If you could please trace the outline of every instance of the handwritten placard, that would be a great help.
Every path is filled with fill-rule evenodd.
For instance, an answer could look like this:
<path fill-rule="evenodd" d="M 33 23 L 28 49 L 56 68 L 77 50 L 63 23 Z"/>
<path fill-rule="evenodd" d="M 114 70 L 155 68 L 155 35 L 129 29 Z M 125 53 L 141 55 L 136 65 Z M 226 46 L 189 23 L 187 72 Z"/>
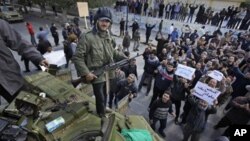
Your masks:
<path fill-rule="evenodd" d="M 219 96 L 221 92 L 215 89 L 210 87 L 206 84 L 201 82 L 198 82 L 195 87 L 194 90 L 193 95 L 197 96 L 199 98 L 204 100 L 210 104 L 212 105 L 214 101 L 215 100 L 216 100 L 218 96 Z"/>
<path fill-rule="evenodd" d="M 178 64 L 177 69 L 175 72 L 175 75 L 177 75 L 185 78 L 189 80 L 192 80 L 192 78 L 195 72 L 195 69 L 181 64 Z"/>
<path fill-rule="evenodd" d="M 89 14 L 88 3 L 86 2 L 77 2 L 78 11 L 79 13 L 79 17 L 85 17 L 89 16 Z"/>
<path fill-rule="evenodd" d="M 214 70 L 210 72 L 209 71 L 208 76 L 218 81 L 221 81 L 224 77 L 223 73 L 221 73 L 221 72 L 217 70 Z"/>

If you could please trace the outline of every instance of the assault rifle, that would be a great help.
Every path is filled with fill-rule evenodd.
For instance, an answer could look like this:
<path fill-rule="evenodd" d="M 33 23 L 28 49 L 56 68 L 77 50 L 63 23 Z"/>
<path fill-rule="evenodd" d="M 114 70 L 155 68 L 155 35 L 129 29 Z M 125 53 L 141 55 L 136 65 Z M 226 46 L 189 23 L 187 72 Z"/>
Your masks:
<path fill-rule="evenodd" d="M 93 74 L 97 76 L 97 77 L 106 72 L 111 70 L 115 70 L 115 69 L 129 64 L 131 60 L 138 57 L 142 55 L 143 54 L 139 54 L 139 52 L 137 55 L 131 58 L 125 59 L 122 60 L 117 62 L 111 63 L 102 67 L 98 68 L 97 69 L 92 71 Z M 81 77 L 75 80 L 72 80 L 71 82 L 74 87 L 77 87 L 81 82 L 86 83 L 90 83 L 88 82 L 87 82 L 85 77 Z"/>

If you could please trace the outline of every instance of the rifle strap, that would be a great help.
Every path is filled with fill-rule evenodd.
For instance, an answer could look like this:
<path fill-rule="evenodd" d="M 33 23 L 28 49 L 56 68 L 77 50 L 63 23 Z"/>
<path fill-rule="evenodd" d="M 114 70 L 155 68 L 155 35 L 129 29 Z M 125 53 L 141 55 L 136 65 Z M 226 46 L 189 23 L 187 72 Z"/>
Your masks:
<path fill-rule="evenodd" d="M 103 72 L 105 73 L 106 87 L 106 95 L 108 95 L 110 90 L 110 86 L 109 73 L 108 71 Z"/>

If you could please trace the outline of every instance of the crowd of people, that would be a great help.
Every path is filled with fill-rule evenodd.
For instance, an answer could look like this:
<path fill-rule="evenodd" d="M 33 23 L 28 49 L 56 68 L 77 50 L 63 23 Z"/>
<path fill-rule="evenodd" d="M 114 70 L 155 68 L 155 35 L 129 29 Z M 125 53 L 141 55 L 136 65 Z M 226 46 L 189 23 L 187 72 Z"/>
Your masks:
<path fill-rule="evenodd" d="M 135 14 L 147 16 L 156 17 L 163 19 L 175 20 L 177 21 L 203 24 L 221 27 L 223 22 L 225 21 L 227 22 L 225 26 L 226 28 L 235 29 L 248 30 L 250 23 L 250 9 L 242 7 L 231 6 L 224 8 L 219 11 L 217 11 L 211 7 L 204 4 L 187 3 L 179 2 L 174 2 L 164 3 L 164 0 L 154 0 L 152 7 L 148 0 L 117 0 L 115 7 L 117 11 L 126 11 L 126 6 L 128 6 L 129 12 Z M 193 17 L 196 15 L 195 21 L 193 21 Z"/>
<path fill-rule="evenodd" d="M 250 37 L 250 32 L 246 30 L 249 28 L 249 9 L 243 8 L 236 8 L 233 6 L 214 14 L 210 7 L 206 9 L 204 5 L 184 4 L 177 3 L 164 6 L 164 2 L 160 2 L 162 10 L 150 12 L 146 12 L 149 16 L 153 16 L 163 18 L 163 9 L 169 10 L 166 14 L 166 18 L 172 20 L 178 20 L 184 22 L 192 21 L 195 10 L 200 7 L 196 16 L 195 23 L 203 24 L 201 28 L 193 29 L 186 23 L 179 29 L 172 24 L 169 28 L 169 32 L 166 35 L 161 32 L 162 23 L 159 24 L 159 30 L 155 38 L 157 42 L 156 50 L 148 40 L 154 25 L 146 24 L 146 44 L 148 45 L 143 54 L 145 64 L 142 76 L 138 86 L 138 93 L 146 83 L 146 96 L 148 96 L 150 91 L 153 79 L 154 79 L 153 90 L 153 96 L 148 107 L 149 113 L 149 122 L 154 130 L 156 122 L 160 121 L 159 133 L 162 137 L 166 137 L 164 130 L 167 124 L 167 116 L 169 112 L 175 118 L 175 124 L 183 126 L 183 141 L 191 140 L 198 141 L 203 131 L 207 128 L 206 124 L 210 114 L 215 114 L 218 109 L 224 106 L 226 114 L 218 123 L 214 123 L 214 130 L 223 127 L 228 127 L 220 138 L 227 140 L 230 135 L 230 126 L 237 124 L 243 125 L 248 124 L 250 117 L 249 97 L 247 88 L 250 84 L 249 71 L 250 61 L 249 57 Z M 204 83 L 212 88 L 220 91 L 220 94 L 213 104 L 207 102 L 194 96 L 194 88 L 198 82 Z M 195 68 L 195 74 L 191 80 L 179 76 L 175 74 L 178 64 Z M 129 4 L 129 11 L 140 15 L 140 1 L 134 1 Z M 215 70 L 219 71 L 224 75 L 223 79 L 219 81 L 207 75 Z M 132 37 L 128 41 L 124 36 L 123 41 L 127 42 L 134 38 L 135 33 L 140 27 L 136 20 L 132 23 Z M 231 29 L 223 34 L 220 28 L 225 20 L 227 20 L 226 27 L 232 29 L 241 29 L 242 31 L 237 33 Z M 211 24 L 219 27 L 214 31 L 208 31 L 204 25 L 205 24 Z M 189 8 L 191 13 L 185 13 L 184 19 L 182 11 L 183 7 Z M 185 102 L 182 115 L 180 111 L 183 101 Z M 172 9 L 173 4 L 175 8 L 178 4 L 180 9 L 177 13 L 176 8 Z M 120 24 L 120 30 L 124 29 L 122 24 Z M 126 51 L 130 51 L 127 43 Z M 174 103 L 175 110 L 171 107 Z"/>
<path fill-rule="evenodd" d="M 232 31 L 227 32 L 224 36 L 218 37 L 221 35 L 216 31 L 211 35 L 207 35 L 207 33 L 195 39 L 194 42 L 190 40 L 191 34 L 184 37 L 183 35 L 176 40 L 172 41 L 160 33 L 157 34 L 158 44 L 155 50 L 151 47 L 146 48 L 143 56 L 145 62 L 144 71 L 139 86 L 139 91 L 146 78 L 147 80 L 147 87 L 146 96 L 150 90 L 153 77 L 155 80 L 153 86 L 153 96 L 148 108 L 155 116 L 151 117 L 153 126 L 155 123 L 155 118 L 159 120 L 161 125 L 159 133 L 165 138 L 165 133 L 161 129 L 166 127 L 166 122 L 161 122 L 161 118 L 165 120 L 168 118 L 159 117 L 159 115 L 167 115 L 168 112 L 173 113 L 171 107 L 167 106 L 169 102 L 164 102 L 167 104 L 157 104 L 160 111 L 155 110 L 153 113 L 151 107 L 156 103 L 156 99 L 164 99 L 163 95 L 168 94 L 170 100 L 175 106 L 175 124 L 184 124 L 184 140 L 188 140 L 190 134 L 194 140 L 199 140 L 199 136 L 204 130 L 208 117 L 208 113 L 215 113 L 217 109 L 228 101 L 230 96 L 233 96 L 225 109 L 230 111 L 226 115 L 227 122 L 224 119 L 215 126 L 215 129 L 222 127 L 230 126 L 234 124 L 247 124 L 249 120 L 249 101 L 241 103 L 236 99 L 249 99 L 249 96 L 245 96 L 248 91 L 246 86 L 250 84 L 248 66 L 249 56 L 248 52 L 250 35 L 249 32 L 243 33 L 238 36 L 237 40 L 233 39 L 232 35 Z M 202 82 L 215 89 L 219 90 L 221 93 L 214 104 L 210 105 L 206 102 L 194 96 L 193 95 L 193 90 L 197 83 L 198 82 Z M 179 63 L 196 69 L 192 81 L 174 74 Z M 207 76 L 213 70 L 219 70 L 224 76 L 223 80 L 219 81 Z M 181 123 L 179 120 L 181 101 L 185 101 Z M 228 128 L 223 135 L 229 136 Z M 197 113 L 196 108 L 203 109 Z M 239 116 L 244 119 L 236 120 Z M 240 113 L 231 114 L 232 111 Z M 242 42 L 248 42 L 248 46 L 244 43 Z M 243 106 L 239 108 L 238 104 Z"/>
<path fill-rule="evenodd" d="M 47 25 L 44 27 L 39 27 L 39 31 L 36 33 L 31 22 L 26 22 L 26 26 L 29 34 L 30 36 L 30 41 L 32 45 L 36 47 L 39 52 L 43 55 L 46 53 L 50 53 L 52 50 L 52 46 L 53 46 L 49 40 L 47 39 L 50 33 L 53 38 L 55 46 L 59 46 L 60 45 L 58 28 L 56 24 L 52 23 L 50 27 Z M 73 23 L 69 24 L 70 23 L 65 23 L 63 27 L 61 35 L 62 35 L 63 39 L 62 44 L 63 44 L 66 61 L 66 67 L 68 67 L 69 62 L 75 53 L 76 48 L 78 40 L 82 32 L 80 28 L 79 27 L 79 21 L 75 18 L 74 17 Z M 25 67 L 25 72 L 30 72 L 29 65 L 29 60 L 22 56 L 21 60 L 24 61 Z M 42 69 L 38 66 L 36 66 L 38 70 Z"/>

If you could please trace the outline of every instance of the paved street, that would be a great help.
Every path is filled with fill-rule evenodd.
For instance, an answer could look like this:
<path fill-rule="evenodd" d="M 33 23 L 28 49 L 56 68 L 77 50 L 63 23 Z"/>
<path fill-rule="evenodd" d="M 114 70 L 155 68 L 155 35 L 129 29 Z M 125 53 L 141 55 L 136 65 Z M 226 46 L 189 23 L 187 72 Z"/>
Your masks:
<path fill-rule="evenodd" d="M 130 108 L 128 112 L 128 114 L 134 114 L 141 115 L 148 119 L 148 113 L 147 108 L 149 103 L 152 96 L 152 88 L 150 93 L 147 97 L 145 94 L 146 89 L 143 88 L 136 99 L 133 100 L 130 104 Z M 207 127 L 204 133 L 203 133 L 200 141 L 212 141 L 214 138 L 219 136 L 223 131 L 223 129 L 215 131 L 212 127 L 221 118 L 223 114 L 221 108 L 219 108 L 217 114 L 209 116 Z M 169 115 L 167 127 L 165 130 L 166 134 L 167 135 L 166 140 L 171 141 L 179 141 L 182 139 L 183 135 L 182 133 L 181 126 L 177 125 L 174 124 L 173 118 Z M 48 23 L 49 27 L 52 21 L 50 20 L 42 19 L 38 17 L 38 13 L 33 13 L 30 15 L 26 15 L 25 17 L 25 21 L 33 22 L 32 23 L 34 28 L 37 33 L 39 26 L 44 26 Z M 25 25 L 24 21 L 23 23 L 13 23 L 12 26 L 19 32 L 23 35 L 23 37 L 29 41 L 30 39 L 28 32 L 25 26 Z M 137 60 L 139 79 L 137 80 L 140 80 L 143 70 L 144 62 L 142 58 L 143 57 L 138 57 Z M 119 33 L 119 26 L 115 23 L 117 23 L 117 20 L 116 21 L 112 27 L 112 31 L 113 33 L 118 35 Z M 15 52 L 14 55 L 23 70 L 24 70 L 24 66 L 23 62 L 20 61 L 20 56 L 18 56 Z M 145 30 L 143 29 L 141 30 L 141 34 L 142 42 L 146 41 L 145 40 Z M 157 32 L 153 32 L 151 36 L 151 38 L 153 41 L 153 44 L 156 44 L 156 41 L 152 39 L 154 39 Z M 139 53 L 143 52 L 146 46 L 142 44 L 141 44 L 140 48 Z M 60 42 L 62 41 L 61 30 L 62 29 L 60 25 L 58 25 L 60 38 Z M 117 44 L 121 44 L 123 39 L 116 37 Z M 178 28 L 184 24 L 179 22 L 174 22 L 177 26 Z M 33 64 L 29 64 L 32 71 L 35 71 L 36 67 L 33 66 Z M 54 46 L 54 43 L 51 35 L 50 34 L 49 39 Z M 133 52 L 131 51 L 131 56 L 135 56 L 138 52 Z M 167 24 L 172 23 L 172 21 L 166 21 Z M 192 24 L 192 26 L 200 26 L 202 25 L 198 25 Z M 61 42 L 59 47 L 63 47 Z M 121 17 L 115 17 L 115 19 L 118 19 Z M 133 42 L 132 41 L 131 46 L 133 46 Z M 129 31 L 131 32 L 131 30 L 129 27 Z M 132 50 L 132 47 L 129 49 Z"/>

